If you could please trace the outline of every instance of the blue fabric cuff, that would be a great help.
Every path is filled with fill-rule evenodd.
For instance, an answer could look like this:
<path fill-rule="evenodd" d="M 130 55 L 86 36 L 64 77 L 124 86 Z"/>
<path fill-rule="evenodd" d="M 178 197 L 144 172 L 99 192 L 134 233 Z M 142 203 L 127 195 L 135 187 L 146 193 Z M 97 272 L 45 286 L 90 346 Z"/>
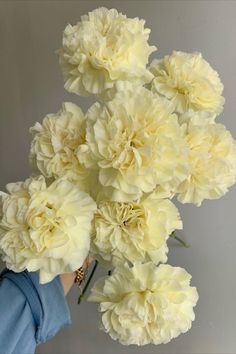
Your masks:
<path fill-rule="evenodd" d="M 35 322 L 36 334 L 35 340 L 37 344 L 43 343 L 52 337 L 64 326 L 72 324 L 69 308 L 64 294 L 64 290 L 59 275 L 55 277 L 52 281 L 46 284 L 39 284 L 39 276 L 37 272 L 29 272 L 26 270 L 20 273 L 15 273 L 7 269 L 4 269 L 0 276 L 10 279 L 24 294 L 29 304 Z"/>
<path fill-rule="evenodd" d="M 46 284 L 39 284 L 39 276 L 37 272 L 31 272 L 30 275 L 34 283 L 37 287 L 38 292 L 41 300 L 43 313 L 42 320 L 40 325 L 36 334 L 36 343 L 39 344 L 44 342 L 52 337 L 62 328 L 67 325 L 72 324 L 69 308 L 64 293 L 64 289 L 61 282 L 59 275 L 55 277 L 52 281 Z"/>

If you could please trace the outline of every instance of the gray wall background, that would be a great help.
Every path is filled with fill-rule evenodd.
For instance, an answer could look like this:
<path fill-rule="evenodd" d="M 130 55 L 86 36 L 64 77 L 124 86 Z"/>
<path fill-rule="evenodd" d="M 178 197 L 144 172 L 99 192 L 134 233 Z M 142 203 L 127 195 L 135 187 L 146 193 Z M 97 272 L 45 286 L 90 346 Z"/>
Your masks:
<path fill-rule="evenodd" d="M 146 19 L 146 26 L 152 29 L 149 43 L 158 45 L 159 51 L 152 55 L 161 57 L 174 49 L 186 51 L 200 51 L 203 55 L 219 73 L 225 86 L 224 94 L 226 98 L 225 109 L 220 119 L 231 131 L 236 139 L 236 104 L 235 93 L 236 71 L 236 48 L 235 44 L 236 32 L 236 1 L 159 1 L 137 0 L 103 1 L 88 0 L 70 1 L 45 0 L 37 1 L 1 1 L 0 2 L 0 169 L 0 188 L 3 189 L 6 183 L 24 179 L 29 175 L 28 156 L 30 137 L 28 130 L 37 120 L 41 120 L 47 113 L 57 111 L 61 106 L 62 101 L 71 100 L 86 109 L 92 101 L 67 94 L 63 87 L 63 82 L 55 50 L 61 46 L 62 32 L 67 23 L 76 23 L 81 15 L 99 6 L 114 7 L 131 17 L 138 17 Z M 191 245 L 191 249 L 184 249 L 174 242 L 170 242 L 169 264 L 185 267 L 193 275 L 192 284 L 198 287 L 200 299 L 196 308 L 196 319 L 190 332 L 180 336 L 165 346 L 124 347 L 99 330 L 95 304 L 84 303 L 78 307 L 76 303 L 78 289 L 74 287 L 68 297 L 69 304 L 73 321 L 73 325 L 64 329 L 53 339 L 38 347 L 37 353 L 66 354 L 100 354 L 203 353 L 236 353 L 236 289 L 235 276 L 236 220 L 235 216 L 236 194 L 235 185 L 226 196 L 216 201 L 205 201 L 200 208 L 190 205 L 178 205 L 184 222 L 183 236 Z"/>

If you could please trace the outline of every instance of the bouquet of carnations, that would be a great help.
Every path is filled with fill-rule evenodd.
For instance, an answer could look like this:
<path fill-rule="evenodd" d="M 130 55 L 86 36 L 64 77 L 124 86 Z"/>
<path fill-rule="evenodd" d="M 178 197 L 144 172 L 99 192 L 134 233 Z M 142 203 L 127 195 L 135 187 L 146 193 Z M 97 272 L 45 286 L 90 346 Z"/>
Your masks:
<path fill-rule="evenodd" d="M 2 257 L 8 268 L 16 272 L 27 271 L 39 271 L 40 283 L 47 283 L 59 274 L 74 271 L 80 267 L 89 253 L 109 274 L 99 279 L 92 288 L 89 300 L 98 303 L 101 314 L 101 328 L 120 343 L 141 345 L 166 343 L 180 334 L 189 330 L 195 317 L 193 309 L 199 297 L 195 287 L 190 286 L 191 275 L 182 268 L 166 264 L 168 251 L 167 238 L 175 236 L 174 231 L 182 228 L 182 222 L 177 208 L 171 200 L 175 197 L 182 203 L 194 203 L 199 207 L 204 199 L 217 199 L 224 195 L 236 180 L 236 142 L 224 125 L 216 122 L 216 117 L 223 111 L 224 99 L 222 95 L 223 86 L 217 73 L 202 56 L 199 52 L 190 53 L 175 51 L 161 59 L 155 59 L 148 65 L 149 57 L 157 48 L 148 44 L 150 30 L 145 27 L 145 21 L 137 18 L 131 19 L 115 10 L 102 7 L 83 15 L 76 25 L 68 25 L 64 30 L 62 48 L 57 51 L 67 91 L 83 96 L 91 95 L 97 99 L 85 113 L 76 103 L 64 102 L 59 112 L 50 114 L 30 128 L 32 136 L 29 158 L 32 168 L 32 175 L 24 181 L 6 184 L 6 192 L 1 192 L 0 217 L 0 246 Z"/>

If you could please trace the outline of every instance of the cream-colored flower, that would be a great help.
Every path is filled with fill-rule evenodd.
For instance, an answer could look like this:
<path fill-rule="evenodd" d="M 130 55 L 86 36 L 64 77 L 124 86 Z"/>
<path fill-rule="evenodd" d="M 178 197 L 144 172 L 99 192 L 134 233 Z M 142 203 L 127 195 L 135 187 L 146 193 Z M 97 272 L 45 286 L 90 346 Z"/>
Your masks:
<path fill-rule="evenodd" d="M 224 195 L 228 190 L 228 188 L 234 184 L 236 180 L 236 142 L 231 135 L 229 131 L 227 131 L 224 125 L 220 124 L 197 125 L 190 122 L 186 127 L 186 140 L 190 148 L 189 161 L 191 166 L 189 176 L 180 184 L 176 190 L 179 194 L 177 199 L 183 203 L 193 203 L 200 206 L 204 199 L 216 199 Z"/>
<path fill-rule="evenodd" d="M 188 149 L 183 137 L 182 129 L 178 122 L 177 116 L 171 113 L 168 101 L 156 95 L 141 86 L 134 91 L 117 92 L 115 99 L 104 104 L 96 102 L 87 112 L 86 144 L 78 146 L 78 159 L 88 168 L 97 169 L 99 173 L 99 182 L 106 187 L 112 187 L 113 191 L 111 199 L 118 201 L 136 200 L 145 192 L 151 192 L 158 184 L 165 185 L 167 189 L 169 184 L 175 185 L 185 178 L 188 172 Z"/>
<path fill-rule="evenodd" d="M 196 304 L 198 299 L 198 294 L 196 288 L 190 286 L 191 275 L 186 272 L 183 268 L 162 264 L 157 267 L 151 262 L 143 264 L 136 264 L 130 269 L 127 264 L 116 268 L 112 275 L 101 278 L 96 282 L 92 290 L 89 300 L 100 304 L 99 308 L 102 313 L 102 329 L 110 335 L 114 340 L 118 339 L 122 344 L 127 345 L 134 344 L 139 345 L 143 345 L 151 343 L 156 344 L 166 343 L 181 334 L 186 332 L 191 328 L 192 322 L 195 318 L 193 308 Z"/>
<path fill-rule="evenodd" d="M 57 275 L 61 273 L 72 272 L 82 265 L 89 251 L 90 243 L 91 223 L 96 206 L 91 197 L 76 186 L 67 180 L 62 178 L 55 181 L 47 188 L 43 175 L 36 178 L 29 178 L 25 182 L 9 183 L 6 187 L 8 193 L 1 192 L 0 217 L 0 249 L 8 268 L 21 273 L 25 268 L 29 271 L 40 271 L 40 283 L 46 283 L 50 281 Z"/>
<path fill-rule="evenodd" d="M 115 9 L 108 9 L 104 7 L 100 7 L 90 12 L 86 15 L 81 16 L 81 21 L 73 26 L 69 24 L 65 29 L 63 35 L 63 47 L 57 51 L 65 82 L 65 88 L 69 91 L 84 96 L 91 94 L 97 95 L 107 99 L 110 90 L 114 91 L 114 88 L 117 81 L 131 81 L 135 83 L 142 84 L 150 82 L 153 76 L 147 68 L 149 55 L 156 50 L 156 46 L 149 46 L 148 42 L 150 29 L 144 27 L 145 21 L 137 18 L 131 19 L 120 13 Z"/>
<path fill-rule="evenodd" d="M 211 113 L 207 111 L 193 111 L 191 108 L 190 110 L 184 113 L 179 115 L 178 118 L 179 122 L 181 125 L 185 123 L 188 124 L 190 123 L 196 125 L 203 125 L 214 124 L 215 122 L 216 115 Z"/>
<path fill-rule="evenodd" d="M 77 149 L 79 145 L 85 142 L 85 118 L 81 108 L 71 102 L 62 103 L 62 109 L 55 114 L 48 114 L 43 120 L 42 124 L 37 122 L 30 130 L 33 136 L 30 153 L 30 159 L 31 161 L 45 177 L 49 178 L 53 177 L 54 178 L 65 176 L 71 181 L 80 183 L 82 185 L 87 177 L 88 173 L 84 167 L 79 162 L 77 155 Z"/>
<path fill-rule="evenodd" d="M 183 113 L 191 109 L 197 111 L 207 111 L 216 115 L 222 112 L 225 99 L 221 96 L 223 89 L 223 85 L 221 82 L 218 74 L 201 55 L 202 54 L 197 52 L 191 53 L 187 53 L 179 51 L 175 51 L 170 55 L 165 56 L 162 60 L 154 59 L 149 68 L 151 72 L 155 77 L 150 86 L 153 92 L 156 92 L 171 100 L 176 112 Z"/>
<path fill-rule="evenodd" d="M 93 255 L 106 266 L 110 268 L 128 261 L 133 263 L 137 261 L 145 262 L 150 260 L 157 264 L 160 262 L 166 262 L 168 249 L 166 242 L 170 234 L 176 229 L 182 229 L 182 224 L 178 210 L 172 202 L 167 199 L 157 199 L 155 196 L 151 195 L 139 201 L 131 202 L 122 202 L 102 201 L 98 204 L 98 208 L 94 218 L 94 233 L 91 246 Z"/>

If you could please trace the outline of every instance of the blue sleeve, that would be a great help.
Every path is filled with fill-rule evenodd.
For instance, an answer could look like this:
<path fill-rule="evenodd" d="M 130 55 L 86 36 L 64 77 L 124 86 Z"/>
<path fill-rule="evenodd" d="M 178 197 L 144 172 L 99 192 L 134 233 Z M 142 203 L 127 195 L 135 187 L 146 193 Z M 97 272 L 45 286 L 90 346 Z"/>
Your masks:
<path fill-rule="evenodd" d="M 55 335 L 61 328 L 72 323 L 69 308 L 64 295 L 64 291 L 59 276 L 49 283 L 45 284 L 39 284 L 38 272 L 29 272 L 25 271 L 20 273 L 15 273 L 5 268 L 0 275 L 0 354 L 33 354 L 37 345 L 44 342 Z"/>

